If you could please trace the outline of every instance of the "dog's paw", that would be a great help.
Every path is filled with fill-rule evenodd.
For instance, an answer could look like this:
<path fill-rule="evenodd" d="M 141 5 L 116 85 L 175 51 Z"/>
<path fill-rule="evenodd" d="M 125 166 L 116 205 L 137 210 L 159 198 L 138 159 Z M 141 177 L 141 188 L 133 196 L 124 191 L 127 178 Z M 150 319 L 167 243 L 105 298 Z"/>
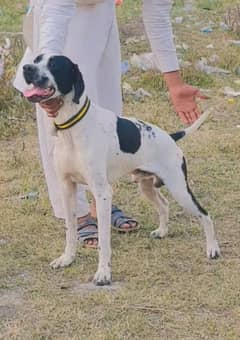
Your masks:
<path fill-rule="evenodd" d="M 74 258 L 74 256 L 67 256 L 64 254 L 63 253 L 60 257 L 54 260 L 50 263 L 50 266 L 54 269 L 60 268 L 68 266 L 73 262 Z"/>
<path fill-rule="evenodd" d="M 165 229 L 162 230 L 157 229 L 153 231 L 150 234 L 150 238 L 157 239 L 161 239 L 165 237 L 167 235 L 168 231 L 169 230 Z"/>
<path fill-rule="evenodd" d="M 105 268 L 102 268 L 98 269 L 94 277 L 93 282 L 98 286 L 110 285 L 111 283 L 111 271 L 109 267 Z"/>
<path fill-rule="evenodd" d="M 215 240 L 212 244 L 207 247 L 207 256 L 210 260 L 215 259 L 217 259 L 220 255 L 220 249 L 218 245 L 218 242 Z"/>

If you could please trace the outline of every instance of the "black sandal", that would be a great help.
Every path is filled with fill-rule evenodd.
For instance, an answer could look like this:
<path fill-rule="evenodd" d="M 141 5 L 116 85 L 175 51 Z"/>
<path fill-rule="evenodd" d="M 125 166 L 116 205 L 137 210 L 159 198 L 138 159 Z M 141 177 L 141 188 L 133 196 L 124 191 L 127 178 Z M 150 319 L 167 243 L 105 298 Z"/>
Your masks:
<path fill-rule="evenodd" d="M 125 233 L 135 231 L 140 229 L 138 222 L 134 219 L 127 216 L 123 213 L 123 211 L 116 206 L 113 205 L 112 208 L 111 219 L 112 227 L 119 232 L 121 232 Z M 132 222 L 133 223 L 136 225 L 129 228 L 122 228 L 120 227 L 124 224 L 128 224 L 131 226 Z"/>
<path fill-rule="evenodd" d="M 83 246 L 87 248 L 92 248 L 96 249 L 97 247 L 97 245 L 92 245 L 85 241 L 92 240 L 97 240 L 98 242 L 98 238 L 97 221 L 90 217 L 87 217 L 82 223 L 78 223 L 77 233 L 78 237 L 78 239 L 82 244 L 83 242 Z M 83 230 L 88 228 L 91 227 L 91 226 L 95 228 L 95 230 L 85 230 Z"/>

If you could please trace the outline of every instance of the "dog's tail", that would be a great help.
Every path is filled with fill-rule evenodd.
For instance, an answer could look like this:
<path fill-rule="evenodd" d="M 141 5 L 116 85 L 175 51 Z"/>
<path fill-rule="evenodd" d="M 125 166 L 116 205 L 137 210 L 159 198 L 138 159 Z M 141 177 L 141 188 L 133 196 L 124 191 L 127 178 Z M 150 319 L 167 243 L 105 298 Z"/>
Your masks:
<path fill-rule="evenodd" d="M 170 135 L 175 142 L 176 142 L 181 139 L 190 134 L 191 134 L 197 130 L 203 123 L 207 118 L 212 111 L 212 109 L 208 109 L 202 114 L 201 115 L 192 125 L 187 128 L 183 130 L 181 130 L 175 133 L 170 134 Z"/>

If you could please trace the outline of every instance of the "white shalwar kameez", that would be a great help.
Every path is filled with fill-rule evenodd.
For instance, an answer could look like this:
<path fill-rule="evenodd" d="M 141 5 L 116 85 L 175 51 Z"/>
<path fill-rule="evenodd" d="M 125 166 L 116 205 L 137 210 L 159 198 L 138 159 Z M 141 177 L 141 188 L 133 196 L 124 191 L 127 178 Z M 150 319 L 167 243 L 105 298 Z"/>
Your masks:
<path fill-rule="evenodd" d="M 78 64 L 84 79 L 87 93 L 91 99 L 100 105 L 113 111 L 117 114 L 122 114 L 121 79 L 121 65 L 119 36 L 117 26 L 114 0 L 33 0 L 29 3 L 32 8 L 34 21 L 33 30 L 33 43 L 32 50 L 28 47 L 19 66 L 15 80 L 13 85 L 22 92 L 26 87 L 22 74 L 22 65 L 29 63 L 40 53 L 44 53 L 56 55 L 64 54 Z M 143 0 L 143 18 L 147 34 L 160 71 L 165 72 L 171 72 L 179 69 L 173 38 L 170 15 L 171 5 L 171 0 Z M 56 217 L 64 219 L 59 184 L 53 165 L 53 155 L 54 137 L 50 132 L 52 123 L 45 112 L 36 104 L 38 131 L 41 156 L 49 193 L 49 197 Z M 86 199 L 84 186 L 79 186 L 77 197 L 77 216 L 85 216 L 89 211 L 89 207 Z M 96 5 L 88 3 L 98 2 Z"/>

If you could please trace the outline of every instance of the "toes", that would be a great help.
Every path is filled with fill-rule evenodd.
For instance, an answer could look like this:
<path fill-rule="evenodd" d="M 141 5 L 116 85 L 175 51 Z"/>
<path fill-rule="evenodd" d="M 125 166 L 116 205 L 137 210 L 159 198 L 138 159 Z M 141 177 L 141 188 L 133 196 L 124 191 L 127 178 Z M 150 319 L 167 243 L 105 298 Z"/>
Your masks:
<path fill-rule="evenodd" d="M 164 230 L 158 231 L 160 230 L 155 230 L 150 233 L 150 238 L 158 239 L 162 239 L 163 238 L 167 235 L 168 231 L 169 230 Z"/>
<path fill-rule="evenodd" d="M 54 260 L 50 263 L 50 266 L 54 269 L 60 268 L 62 267 L 66 267 L 70 265 L 73 261 L 75 256 L 60 256 L 60 257 Z"/>
<path fill-rule="evenodd" d="M 94 239 L 90 240 L 86 240 L 84 243 L 85 247 L 97 248 L 98 244 L 98 240 L 97 239 Z"/>
<path fill-rule="evenodd" d="M 61 265 L 57 260 L 55 260 L 51 262 L 50 265 L 51 268 L 56 269 L 62 266 Z"/>
<path fill-rule="evenodd" d="M 220 253 L 219 250 L 214 250 L 213 252 L 212 250 L 209 256 L 210 261 L 211 260 L 215 260 L 219 258 L 220 257 Z"/>
<path fill-rule="evenodd" d="M 95 275 L 93 281 L 95 285 L 100 286 L 110 285 L 111 283 L 111 272 L 109 268 L 105 268 L 105 269 L 98 270 Z"/>
<path fill-rule="evenodd" d="M 132 223 L 128 222 L 130 223 L 125 223 L 120 227 L 123 229 L 131 229 L 136 227 L 137 225 L 137 224 L 133 222 Z"/>
<path fill-rule="evenodd" d="M 133 230 L 138 227 L 136 226 L 139 225 L 135 222 L 126 222 L 128 223 L 124 223 L 120 226 L 120 230 L 126 230 L 128 231 Z"/>
<path fill-rule="evenodd" d="M 210 259 L 213 260 L 215 260 L 219 258 L 220 254 L 219 255 L 216 251 L 215 253 L 210 255 Z"/>
<path fill-rule="evenodd" d="M 110 280 L 105 277 L 103 279 L 99 280 L 94 280 L 95 285 L 98 286 L 102 286 L 109 285 L 111 284 L 111 280 Z"/>
<path fill-rule="evenodd" d="M 154 231 L 150 233 L 150 238 L 157 239 L 161 239 L 162 238 L 159 233 L 159 232 Z"/>
<path fill-rule="evenodd" d="M 216 243 L 216 244 L 209 249 L 208 253 L 208 257 L 210 260 L 214 260 L 219 258 L 220 256 L 220 249 L 217 242 Z"/>

